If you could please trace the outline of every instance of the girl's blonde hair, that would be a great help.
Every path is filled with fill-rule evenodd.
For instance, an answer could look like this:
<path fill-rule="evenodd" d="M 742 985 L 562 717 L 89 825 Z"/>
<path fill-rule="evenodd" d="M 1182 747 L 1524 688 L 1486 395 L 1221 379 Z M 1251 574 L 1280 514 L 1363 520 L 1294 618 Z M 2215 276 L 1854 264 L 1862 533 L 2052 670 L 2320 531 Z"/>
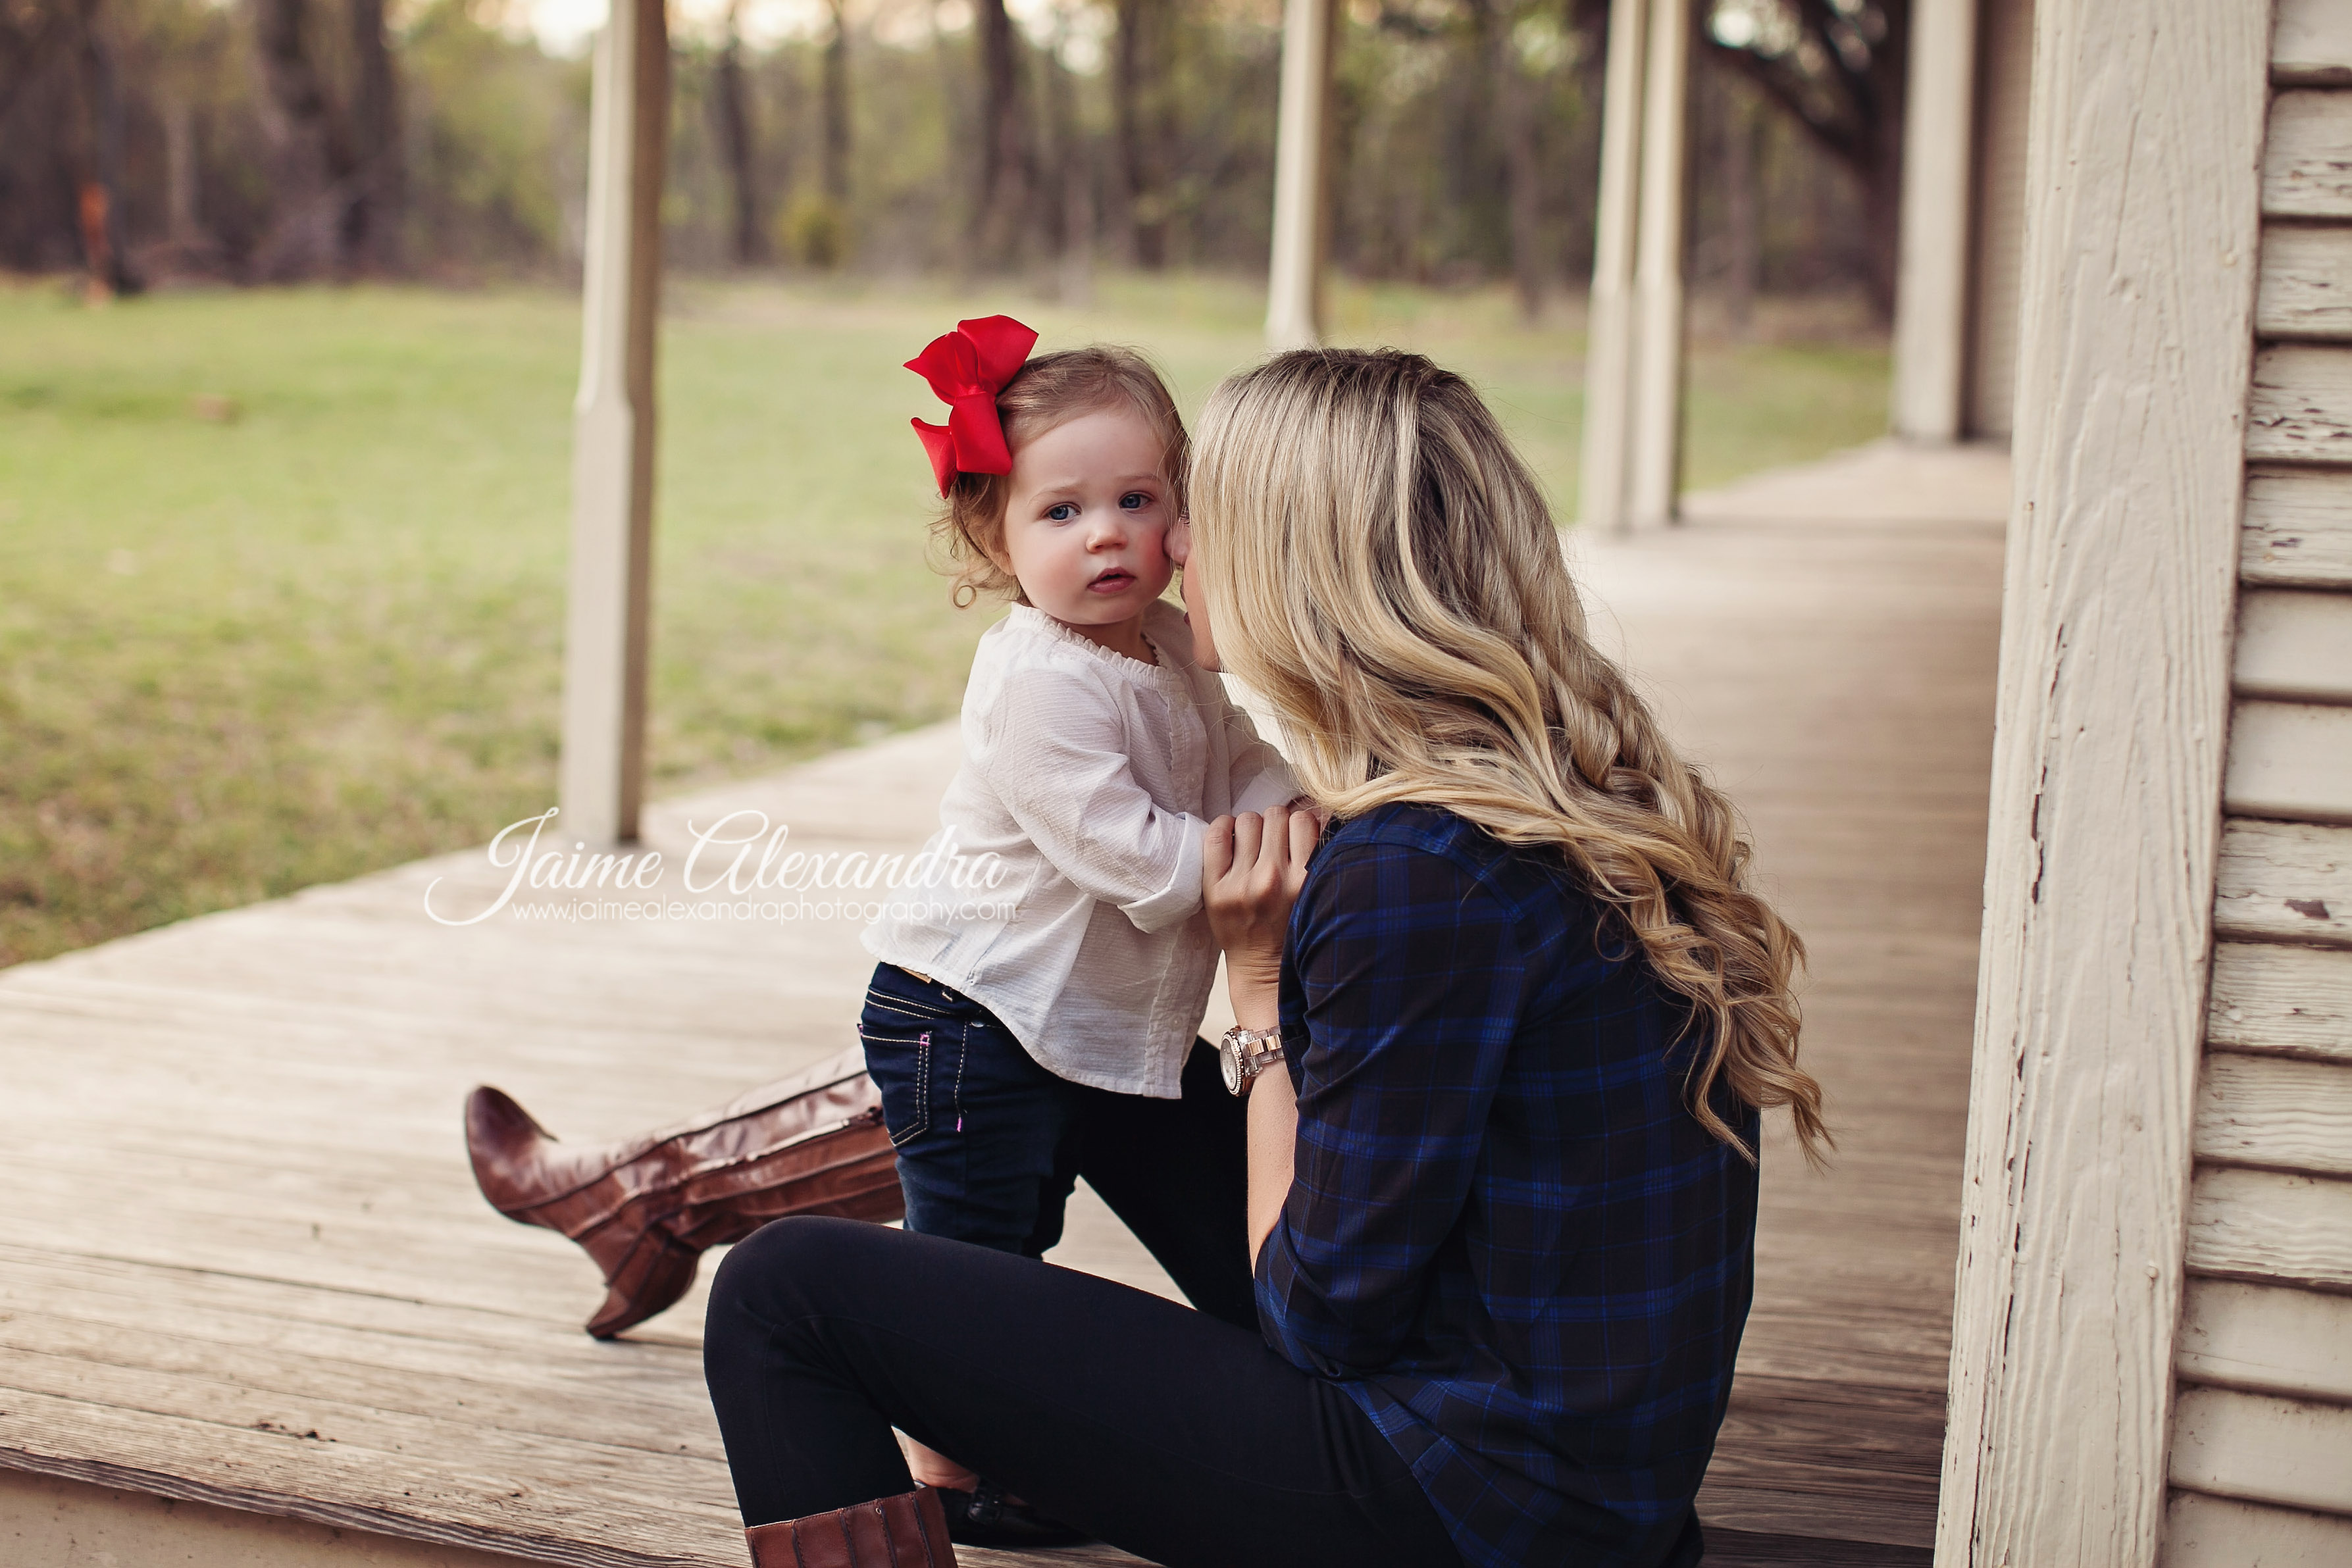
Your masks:
<path fill-rule="evenodd" d="M 1297 350 L 1226 380 L 1204 410 L 1189 485 L 1197 552 L 1223 665 L 1262 695 L 1281 718 L 1296 769 L 1315 801 L 1342 819 L 1395 800 L 1442 806 L 1511 845 L 1557 848 L 1622 918 L 1660 980 L 1688 1001 L 1712 1038 L 1691 1069 L 1686 1102 L 1715 1137 L 1754 1157 L 1713 1102 L 1721 1084 L 1749 1107 L 1787 1106 L 1811 1159 L 1829 1143 L 1818 1083 L 1796 1064 L 1801 1017 L 1790 986 L 1802 942 L 1746 882 L 1750 852 L 1730 803 L 1675 752 L 1622 671 L 1592 646 L 1553 522 L 1537 485 L 1472 387 L 1420 356 L 1395 351 Z"/>
<path fill-rule="evenodd" d="M 1182 419 L 1157 369 L 1139 351 L 1118 346 L 1096 345 L 1032 357 L 999 394 L 995 402 L 1009 450 L 1017 452 L 1021 445 L 1073 419 L 1108 408 L 1130 404 L 1163 444 L 1162 471 L 1171 482 L 1173 511 L 1181 516 L 1188 444 Z M 1004 523 L 1011 495 L 1011 476 L 958 473 L 933 526 L 933 536 L 949 559 L 954 602 L 963 608 L 984 595 L 1027 603 L 1016 580 L 996 563 L 1003 552 Z"/>

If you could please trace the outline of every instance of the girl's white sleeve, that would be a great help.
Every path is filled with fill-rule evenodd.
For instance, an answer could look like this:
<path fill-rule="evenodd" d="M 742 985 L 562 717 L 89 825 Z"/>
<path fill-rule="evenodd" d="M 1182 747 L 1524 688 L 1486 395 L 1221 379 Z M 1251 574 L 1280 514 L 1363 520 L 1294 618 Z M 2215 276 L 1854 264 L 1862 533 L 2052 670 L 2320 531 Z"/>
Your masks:
<path fill-rule="evenodd" d="M 1249 714 L 1228 697 L 1223 699 L 1223 721 L 1231 756 L 1229 796 L 1234 812 L 1264 811 L 1274 806 L 1286 805 L 1300 794 L 1296 778 L 1283 756 L 1259 735 Z"/>
<path fill-rule="evenodd" d="M 1045 859 L 1087 896 L 1115 905 L 1143 933 L 1156 932 L 1189 917 L 1201 905 L 1202 818 L 1163 810 L 1132 775 L 1124 725 L 1106 693 L 1081 674 L 1047 665 L 1010 673 L 981 720 L 981 744 L 968 758 Z"/>

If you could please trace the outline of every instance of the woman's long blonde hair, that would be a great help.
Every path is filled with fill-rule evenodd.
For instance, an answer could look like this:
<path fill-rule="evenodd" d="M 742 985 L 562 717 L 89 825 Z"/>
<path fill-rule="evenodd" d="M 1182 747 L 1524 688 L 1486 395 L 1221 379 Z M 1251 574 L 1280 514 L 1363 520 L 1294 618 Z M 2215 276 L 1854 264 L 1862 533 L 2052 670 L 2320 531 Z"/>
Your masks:
<path fill-rule="evenodd" d="M 1790 988 L 1802 941 L 1746 883 L 1750 852 L 1731 804 L 1675 752 L 1622 671 L 1592 646 L 1553 522 L 1537 485 L 1472 387 L 1421 356 L 1394 351 L 1299 350 L 1229 379 L 1213 393 L 1198 429 L 1189 493 L 1196 549 L 1223 665 L 1262 695 L 1280 717 L 1301 782 L 1318 803 L 1343 819 L 1396 800 L 1442 806 L 1511 845 L 1557 847 L 1622 919 L 1662 983 L 1690 1001 L 1712 1039 L 1689 1075 L 1688 1107 L 1710 1134 L 1753 1157 L 1713 1102 L 1719 1084 L 1752 1108 L 1787 1105 L 1810 1158 L 1829 1143 L 1818 1083 L 1796 1064 L 1801 1015 Z"/>

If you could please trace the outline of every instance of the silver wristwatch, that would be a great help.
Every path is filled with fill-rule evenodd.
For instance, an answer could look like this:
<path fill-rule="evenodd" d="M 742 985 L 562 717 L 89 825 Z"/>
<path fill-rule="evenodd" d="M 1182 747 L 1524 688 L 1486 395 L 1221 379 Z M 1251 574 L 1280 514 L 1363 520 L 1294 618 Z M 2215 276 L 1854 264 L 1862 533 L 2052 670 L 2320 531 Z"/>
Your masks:
<path fill-rule="evenodd" d="M 1223 1035 L 1220 1047 L 1220 1060 L 1224 1083 L 1230 1092 L 1237 1096 L 1246 1094 L 1253 1080 L 1268 1067 L 1286 1059 L 1280 1029 L 1255 1030 L 1236 1027 Z"/>

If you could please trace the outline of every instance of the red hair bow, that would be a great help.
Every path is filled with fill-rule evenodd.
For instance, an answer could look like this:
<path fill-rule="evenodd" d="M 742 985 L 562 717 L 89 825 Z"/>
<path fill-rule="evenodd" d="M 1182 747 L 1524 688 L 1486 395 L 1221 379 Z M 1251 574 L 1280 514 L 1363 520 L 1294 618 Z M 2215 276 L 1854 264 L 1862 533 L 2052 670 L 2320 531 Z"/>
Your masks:
<path fill-rule="evenodd" d="M 1010 317 L 1001 315 L 959 322 L 955 331 L 937 338 L 904 367 L 921 375 L 951 411 L 946 426 L 931 425 L 917 418 L 911 422 L 930 459 L 942 496 L 949 492 L 958 473 L 997 475 L 1011 472 L 1012 460 L 995 405 L 996 397 L 1024 365 L 1038 337 L 1034 331 Z"/>

